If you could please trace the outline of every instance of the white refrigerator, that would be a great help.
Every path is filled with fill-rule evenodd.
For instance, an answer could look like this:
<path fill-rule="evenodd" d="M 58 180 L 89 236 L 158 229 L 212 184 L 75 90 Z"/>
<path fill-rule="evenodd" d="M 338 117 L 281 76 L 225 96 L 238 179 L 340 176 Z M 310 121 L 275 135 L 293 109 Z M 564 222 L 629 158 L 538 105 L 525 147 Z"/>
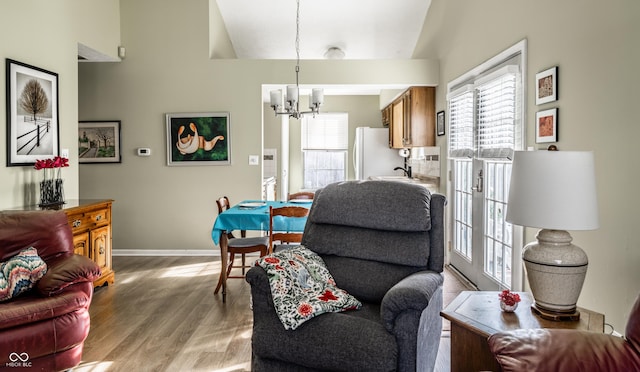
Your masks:
<path fill-rule="evenodd" d="M 402 171 L 393 171 L 397 167 L 403 167 L 404 159 L 399 154 L 399 150 L 389 148 L 389 128 L 357 127 L 353 152 L 354 171 L 356 180 L 366 180 L 372 176 L 383 176 L 402 175 Z"/>

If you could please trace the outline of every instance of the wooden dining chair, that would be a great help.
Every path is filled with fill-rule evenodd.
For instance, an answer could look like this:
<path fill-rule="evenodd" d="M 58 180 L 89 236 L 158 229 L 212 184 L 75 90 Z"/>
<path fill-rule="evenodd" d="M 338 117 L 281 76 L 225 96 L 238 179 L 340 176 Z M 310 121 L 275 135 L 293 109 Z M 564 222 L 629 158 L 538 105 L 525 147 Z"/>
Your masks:
<path fill-rule="evenodd" d="M 247 265 L 245 255 L 249 253 L 259 252 L 261 257 L 268 253 L 268 246 L 270 242 L 268 237 L 246 237 L 246 231 L 241 229 L 240 233 L 241 237 L 235 237 L 231 231 L 223 232 L 227 237 L 228 241 L 227 245 L 228 247 L 229 261 L 226 270 L 226 278 L 244 278 L 246 269 L 253 265 Z M 216 200 L 219 215 L 231 207 L 228 197 L 224 196 Z M 232 268 L 240 268 L 242 271 L 242 275 L 230 276 Z M 217 294 L 222 285 L 222 271 L 218 283 L 213 294 Z M 234 265 L 234 260 L 236 255 L 241 255 L 241 265 Z M 221 268 L 223 271 L 225 268 Z"/>
<path fill-rule="evenodd" d="M 270 207 L 269 232 L 269 253 L 273 253 L 275 249 L 274 243 L 279 242 L 280 245 L 287 244 L 300 243 L 302 239 L 303 233 L 301 232 L 295 232 L 283 230 L 274 230 L 274 219 L 279 216 L 283 218 L 302 218 L 307 216 L 309 212 L 309 209 L 304 207 L 288 206 L 275 208 Z"/>
<path fill-rule="evenodd" d="M 298 199 L 304 199 L 313 200 L 316 193 L 312 192 L 296 192 L 298 193 L 294 193 L 288 194 L 287 201 Z"/>

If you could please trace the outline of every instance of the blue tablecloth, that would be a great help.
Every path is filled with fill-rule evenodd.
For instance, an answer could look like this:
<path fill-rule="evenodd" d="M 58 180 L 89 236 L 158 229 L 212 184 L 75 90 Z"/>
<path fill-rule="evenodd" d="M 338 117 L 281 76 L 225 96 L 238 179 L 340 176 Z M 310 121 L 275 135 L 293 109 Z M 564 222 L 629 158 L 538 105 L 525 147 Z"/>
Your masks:
<path fill-rule="evenodd" d="M 242 230 L 256 230 L 269 231 L 269 207 L 295 206 L 309 208 L 311 207 L 311 201 L 302 203 L 275 201 L 246 200 L 221 213 L 216 219 L 212 231 L 212 240 L 217 245 L 220 241 L 220 235 L 223 231 Z M 274 229 L 280 231 L 285 231 L 302 232 L 306 223 L 306 218 L 288 218 L 276 217 L 274 220 Z M 256 208 L 243 208 L 242 205 L 247 203 L 264 203 L 264 205 Z"/>

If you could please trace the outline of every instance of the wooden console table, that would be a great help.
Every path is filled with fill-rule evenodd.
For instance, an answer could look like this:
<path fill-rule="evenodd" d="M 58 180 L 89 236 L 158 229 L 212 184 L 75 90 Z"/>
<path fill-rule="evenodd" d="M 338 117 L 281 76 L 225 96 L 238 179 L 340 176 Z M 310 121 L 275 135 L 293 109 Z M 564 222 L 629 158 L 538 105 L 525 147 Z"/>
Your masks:
<path fill-rule="evenodd" d="M 531 294 L 527 293 L 520 293 L 522 300 L 514 313 L 505 313 L 500 310 L 498 292 L 476 291 L 464 291 L 457 297 L 441 312 L 441 316 L 451 321 L 451 371 L 500 371 L 500 368 L 489 348 L 487 338 L 491 335 L 499 332 L 518 329 L 549 328 L 579 329 L 603 333 L 604 329 L 604 315 L 579 307 L 580 317 L 579 321 L 557 321 L 545 320 L 534 313 L 531 308 L 533 301 Z"/>
<path fill-rule="evenodd" d="M 94 283 L 95 287 L 101 286 L 105 284 L 113 284 L 115 280 L 115 274 L 112 268 L 112 235 L 111 212 L 113 200 L 107 199 L 80 199 L 78 200 L 67 200 L 64 205 L 48 208 L 42 208 L 36 205 L 14 208 L 14 210 L 30 210 L 55 209 L 64 211 L 66 214 L 73 233 L 74 250 L 76 254 L 82 255 L 92 259 L 100 268 L 103 274 Z"/>

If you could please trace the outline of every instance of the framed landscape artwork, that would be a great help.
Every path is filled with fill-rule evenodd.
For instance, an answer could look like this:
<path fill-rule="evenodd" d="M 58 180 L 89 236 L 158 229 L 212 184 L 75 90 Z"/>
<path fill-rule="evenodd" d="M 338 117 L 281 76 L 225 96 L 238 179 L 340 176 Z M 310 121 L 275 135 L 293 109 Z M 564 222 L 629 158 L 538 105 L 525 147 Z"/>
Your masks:
<path fill-rule="evenodd" d="M 167 165 L 172 166 L 213 165 L 230 165 L 230 142 L 229 135 L 230 131 L 229 112 L 210 112 L 208 113 L 172 113 L 166 114 L 167 156 Z"/>
<path fill-rule="evenodd" d="M 78 149 L 79 163 L 121 163 L 120 125 L 120 121 L 114 120 L 112 121 L 81 121 L 78 125 Z"/>
<path fill-rule="evenodd" d="M 536 112 L 536 143 L 549 143 L 558 141 L 558 109 L 557 108 Z"/>
<path fill-rule="evenodd" d="M 58 103 L 58 74 L 36 67 L 6 58 L 7 140 L 7 166 L 17 166 L 34 165 L 37 160 L 52 158 L 59 155 L 59 126 Z"/>

